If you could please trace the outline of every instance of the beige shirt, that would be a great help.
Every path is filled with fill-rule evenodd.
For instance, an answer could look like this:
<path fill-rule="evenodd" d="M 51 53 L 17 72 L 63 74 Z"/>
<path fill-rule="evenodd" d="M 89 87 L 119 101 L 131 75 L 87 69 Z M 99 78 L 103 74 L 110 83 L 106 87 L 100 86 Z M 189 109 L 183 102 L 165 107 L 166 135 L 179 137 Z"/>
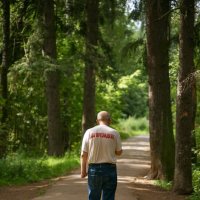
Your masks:
<path fill-rule="evenodd" d="M 87 130 L 84 135 L 82 145 L 82 153 L 83 151 L 88 153 L 88 163 L 116 163 L 116 158 L 115 151 L 120 151 L 122 148 L 120 136 L 118 132 L 114 129 L 108 126 L 104 125 L 99 125 Z"/>

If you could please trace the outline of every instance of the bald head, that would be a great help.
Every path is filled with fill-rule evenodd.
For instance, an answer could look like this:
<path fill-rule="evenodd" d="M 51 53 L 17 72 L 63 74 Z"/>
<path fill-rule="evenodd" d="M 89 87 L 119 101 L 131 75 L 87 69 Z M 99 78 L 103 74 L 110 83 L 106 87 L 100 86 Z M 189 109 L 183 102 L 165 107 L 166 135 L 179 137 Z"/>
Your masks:
<path fill-rule="evenodd" d="M 111 121 L 111 119 L 110 114 L 106 111 L 102 111 L 98 113 L 97 116 L 97 121 L 99 124 L 103 123 L 109 125 Z"/>

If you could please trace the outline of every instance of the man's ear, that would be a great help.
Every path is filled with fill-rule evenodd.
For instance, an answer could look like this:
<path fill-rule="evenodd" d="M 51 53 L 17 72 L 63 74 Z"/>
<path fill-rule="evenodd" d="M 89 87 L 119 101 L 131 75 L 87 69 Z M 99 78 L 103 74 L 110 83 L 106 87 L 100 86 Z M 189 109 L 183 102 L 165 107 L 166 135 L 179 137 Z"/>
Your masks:
<path fill-rule="evenodd" d="M 96 123 L 99 124 L 99 122 L 100 121 L 96 120 Z"/>

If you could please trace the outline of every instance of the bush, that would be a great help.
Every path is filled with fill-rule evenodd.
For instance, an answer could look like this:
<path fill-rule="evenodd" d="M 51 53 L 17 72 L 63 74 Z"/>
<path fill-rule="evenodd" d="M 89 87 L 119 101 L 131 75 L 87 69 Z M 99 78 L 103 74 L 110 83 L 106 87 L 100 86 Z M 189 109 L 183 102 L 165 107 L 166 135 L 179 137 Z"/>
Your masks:
<path fill-rule="evenodd" d="M 194 193 L 187 199 L 190 200 L 199 200 L 200 194 L 200 192 L 196 193 Z"/>
<path fill-rule="evenodd" d="M 199 192 L 200 194 L 200 177 L 199 179 L 200 175 L 200 168 L 197 168 L 193 170 L 193 184 L 194 190 L 195 192 Z"/>
<path fill-rule="evenodd" d="M 199 200 L 200 194 L 200 178 L 199 180 L 200 174 L 200 168 L 199 166 L 195 166 L 193 170 L 193 185 L 194 193 L 187 199 L 190 200 Z"/>

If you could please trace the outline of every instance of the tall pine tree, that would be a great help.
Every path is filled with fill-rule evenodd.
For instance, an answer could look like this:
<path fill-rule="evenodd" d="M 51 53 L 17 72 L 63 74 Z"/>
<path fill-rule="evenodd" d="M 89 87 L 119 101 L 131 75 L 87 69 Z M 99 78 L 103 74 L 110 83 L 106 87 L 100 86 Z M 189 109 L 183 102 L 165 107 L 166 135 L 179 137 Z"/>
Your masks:
<path fill-rule="evenodd" d="M 48 125 L 48 154 L 51 155 L 56 156 L 60 156 L 64 154 L 64 138 L 62 132 L 61 124 L 60 107 L 60 99 L 59 88 L 60 74 L 59 70 L 55 68 L 56 69 L 49 69 L 46 74 L 47 76 L 46 87 L 47 103 Z M 54 65 L 56 60 L 57 55 L 56 44 L 56 29 L 55 22 L 54 1 L 52 0 L 42 0 L 43 4 L 43 10 L 44 32 L 44 43 L 43 48 L 45 55 L 49 57 L 51 61 L 52 61 Z"/>
<path fill-rule="evenodd" d="M 177 101 L 176 124 L 176 151 L 175 166 L 174 187 L 174 191 L 181 194 L 187 194 L 192 192 L 192 169 L 191 160 L 192 134 L 194 127 L 194 122 L 195 116 L 194 107 L 195 83 L 193 74 L 194 70 L 194 20 L 194 0 L 180 0 L 180 31 L 179 38 L 180 50 L 179 57 L 180 65 L 178 81 L 177 96 Z"/>
<path fill-rule="evenodd" d="M 172 123 L 171 102 L 170 92 L 169 69 L 169 17 L 168 13 L 170 8 L 170 0 L 147 0 L 146 3 L 147 31 L 147 66 L 148 70 L 149 92 L 149 119 L 150 137 L 151 159 L 151 170 L 149 174 L 150 178 L 155 178 L 171 180 L 173 179 L 174 163 L 174 146 L 173 127 Z"/>
<path fill-rule="evenodd" d="M 86 26 L 87 26 L 85 42 L 86 40 L 85 67 L 84 87 L 83 108 L 83 112 L 82 129 L 83 133 L 89 128 L 93 126 L 94 126 L 95 122 L 95 87 L 96 87 L 95 80 L 95 73 L 96 69 L 98 66 L 97 49 L 98 45 L 98 35 L 99 29 L 98 31 L 99 7 L 99 0 L 86 0 Z"/>
<path fill-rule="evenodd" d="M 7 120 L 8 114 L 8 107 L 7 109 L 8 103 L 7 105 L 8 97 L 8 82 L 7 77 L 9 65 L 9 59 L 10 61 L 9 54 L 10 50 L 9 46 L 10 36 L 10 1 L 8 0 L 3 0 L 2 3 L 3 3 L 2 8 L 3 6 L 3 40 L 2 57 L 1 76 L 0 80 L 1 82 L 1 87 L 0 89 L 3 101 L 3 105 L 1 109 L 1 116 L 0 114 L 1 119 L 0 138 L 0 157 L 2 157 L 5 155 L 7 147 L 7 140 L 8 134 L 5 127 L 5 124 Z"/>

